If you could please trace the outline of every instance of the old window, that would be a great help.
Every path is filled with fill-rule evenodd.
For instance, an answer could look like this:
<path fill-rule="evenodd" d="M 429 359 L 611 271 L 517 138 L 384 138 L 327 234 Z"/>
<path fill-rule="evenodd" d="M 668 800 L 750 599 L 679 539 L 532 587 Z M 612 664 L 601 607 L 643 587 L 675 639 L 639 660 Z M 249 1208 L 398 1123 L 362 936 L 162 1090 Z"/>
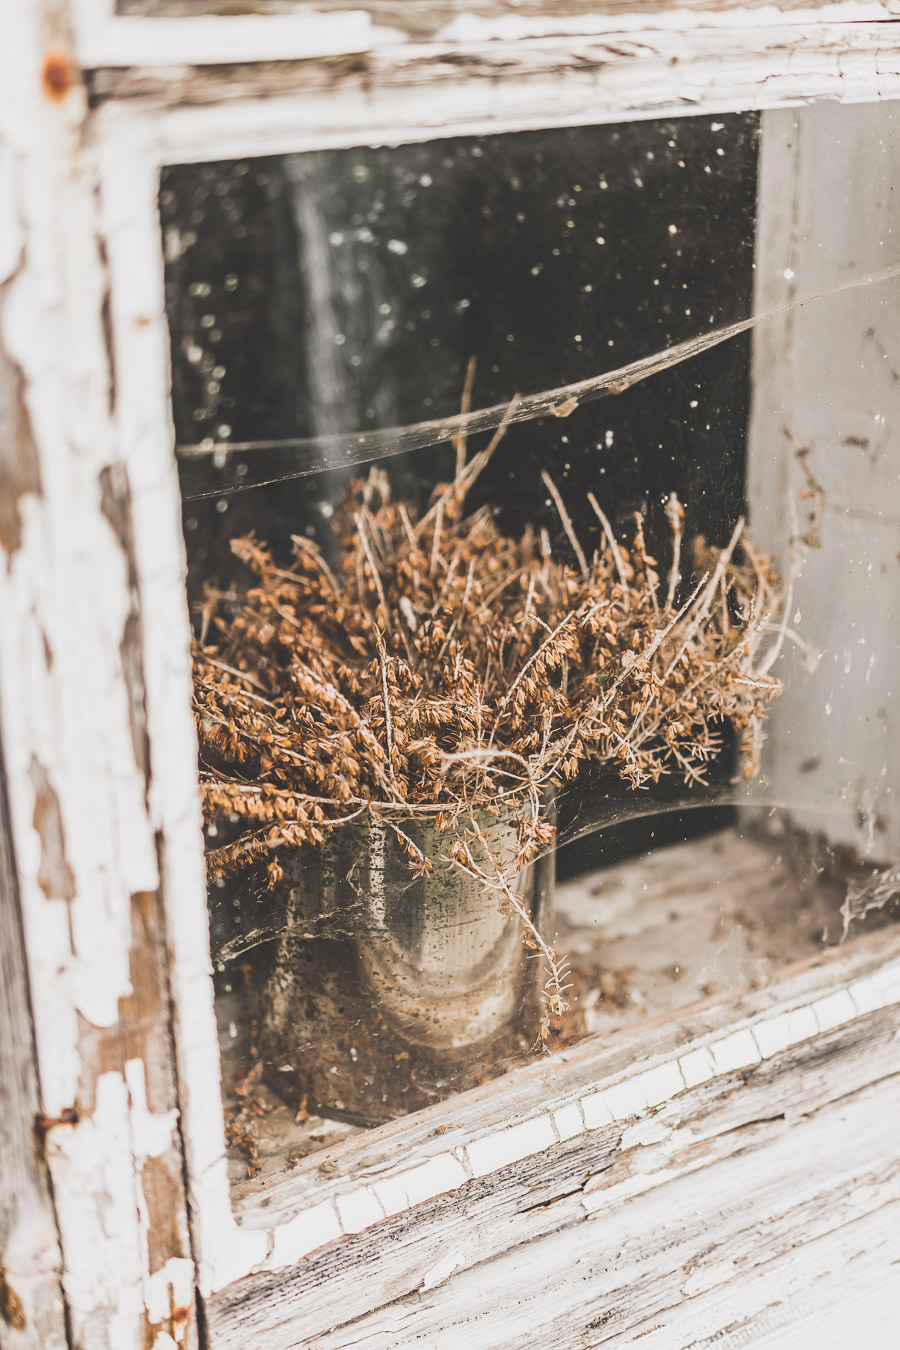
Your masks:
<path fill-rule="evenodd" d="M 414 1305 L 416 1334 L 450 1346 L 469 1333 L 493 1346 L 647 1334 L 647 1345 L 720 1329 L 714 1302 L 770 1314 L 742 1278 L 778 1257 L 798 1289 L 840 1257 L 831 1213 L 865 1231 L 874 1283 L 891 1265 L 878 1208 L 891 1187 L 889 1053 L 897 1003 L 896 554 L 897 289 L 895 39 L 877 0 L 848 25 L 832 6 L 737 21 L 731 9 L 542 16 L 538 6 L 318 12 L 309 6 L 81 2 L 73 8 L 74 63 L 48 56 L 34 125 L 51 149 L 0 250 L 18 492 L 0 523 L 10 566 L 0 582 L 3 735 L 43 1102 L 70 1324 L 81 1338 L 109 1315 L 183 1341 L 195 1273 L 211 1345 L 401 1344 Z M 433 671 L 488 652 L 493 663 L 463 738 L 431 692 Z M 446 485 L 495 440 L 465 504 L 519 586 L 517 604 L 495 603 L 477 567 L 491 565 Z M 415 771 L 434 794 L 478 785 L 474 810 L 426 837 L 401 814 Z M 506 805 L 529 800 L 558 832 L 530 862 L 504 834 Z M 65 214 L 73 224 L 58 266 L 81 287 L 60 326 L 49 260 Z M 688 654 L 695 663 L 650 740 L 637 738 Z M 386 795 L 374 825 L 333 828 L 336 800 L 363 817 L 375 784 Z M 563 758 L 558 730 L 578 696 L 592 708 Z M 662 1293 L 672 1255 L 652 1231 L 677 1231 L 679 1298 Z M 776 1214 L 739 1260 L 742 1214 Z M 477 1271 L 509 1292 L 502 1323 Z M 773 1197 L 758 1191 L 753 1149 L 764 1149 Z M 113 1216 L 106 1204 L 127 1172 L 135 1191 Z M 706 1232 L 679 1223 L 685 1204 L 703 1208 Z M 326 727 L 321 793 L 309 786 Z M 847 1166 L 846 1128 L 866 1143 Z M 350 728 L 324 713 L 352 704 Z M 543 778 L 529 756 L 558 755 Z M 330 667 L 308 641 L 327 634 Z M 509 845 L 516 867 L 489 870 Z M 33 333 L 55 333 L 48 360 Z M 618 1242 L 622 1263 L 597 1263 Z"/>

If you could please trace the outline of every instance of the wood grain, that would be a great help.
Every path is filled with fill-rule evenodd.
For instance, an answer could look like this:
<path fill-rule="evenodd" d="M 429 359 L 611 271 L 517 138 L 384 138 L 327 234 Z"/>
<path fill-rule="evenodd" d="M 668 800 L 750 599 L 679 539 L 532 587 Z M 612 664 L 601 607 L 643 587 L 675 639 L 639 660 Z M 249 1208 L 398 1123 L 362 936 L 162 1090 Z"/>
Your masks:
<path fill-rule="evenodd" d="M 47 1169 L 39 1157 L 35 1125 L 41 1113 L 18 902 L 18 889 L 12 849 L 5 770 L 0 752 L 0 1345 L 11 1350 L 65 1350 L 67 1343 L 61 1284 L 61 1257 Z"/>
<path fill-rule="evenodd" d="M 622 1247 L 621 1235 L 603 1244 L 594 1225 L 624 1222 L 633 1233 L 629 1271 L 620 1270 L 615 1288 L 628 1309 L 610 1318 L 610 1335 L 624 1332 L 639 1310 L 647 1317 L 668 1304 L 672 1269 L 665 1255 L 665 1246 L 702 1246 L 704 1225 L 685 1222 L 683 1216 L 705 1210 L 720 1188 L 716 1170 L 753 1155 L 733 1193 L 733 1211 L 720 1215 L 722 1224 L 765 1224 L 772 1202 L 770 1157 L 806 1158 L 807 1174 L 822 1139 L 833 1155 L 833 1177 L 819 1178 L 825 1192 L 836 1177 L 847 1197 L 871 1165 L 871 1149 L 880 1149 L 890 1164 L 870 1199 L 872 1207 L 900 1197 L 900 1167 L 891 1145 L 891 1116 L 900 1086 L 895 1078 L 897 1011 L 890 1008 L 758 1066 L 696 1088 L 634 1127 L 615 1125 L 557 1146 L 550 1153 L 529 1159 L 312 1256 L 292 1271 L 248 1278 L 209 1301 L 215 1345 L 236 1346 L 256 1338 L 270 1350 L 284 1350 L 309 1343 L 330 1347 L 353 1344 L 354 1336 L 373 1335 L 373 1345 L 401 1345 L 407 1323 L 434 1345 L 454 1345 L 449 1327 L 468 1339 L 471 1325 L 483 1320 L 494 1338 L 476 1342 L 491 1347 L 509 1346 L 559 1320 L 554 1347 L 580 1343 L 572 1337 L 594 1317 L 587 1289 L 569 1279 L 570 1254 Z M 498 1322 L 490 1289 L 506 1288 L 507 1270 L 524 1287 L 530 1283 L 542 1291 L 542 1311 L 530 1323 Z M 817 1231 L 802 1203 L 803 1186 L 798 1178 L 796 1223 L 791 1228 L 791 1197 L 781 1221 L 785 1243 L 814 1237 Z M 857 1098 L 867 1104 L 855 1114 L 878 1121 L 870 1140 L 856 1145 L 852 1129 L 834 1126 Z M 456 1268 L 443 1293 L 418 1293 L 449 1253 Z M 706 1264 L 737 1259 L 721 1234 L 708 1228 Z M 663 1224 L 669 1188 L 677 1181 L 683 1221 Z M 642 1249 L 638 1229 L 627 1218 L 636 1204 L 646 1211 L 652 1228 Z M 561 1262 L 540 1246 L 560 1241 L 568 1253 Z M 492 1271 L 476 1295 L 472 1283 L 475 1271 Z M 829 1122 L 806 1139 L 813 1119 Z M 368 1313 L 377 1300 L 384 1312 Z"/>

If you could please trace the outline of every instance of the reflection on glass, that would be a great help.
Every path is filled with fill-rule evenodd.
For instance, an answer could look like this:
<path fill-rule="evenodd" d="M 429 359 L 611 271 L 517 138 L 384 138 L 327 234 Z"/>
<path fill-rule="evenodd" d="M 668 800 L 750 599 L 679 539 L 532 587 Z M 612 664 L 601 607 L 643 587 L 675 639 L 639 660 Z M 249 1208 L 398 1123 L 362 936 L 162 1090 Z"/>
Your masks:
<path fill-rule="evenodd" d="M 434 1103 L 575 1039 L 744 987 L 889 914 L 898 883 L 887 751 L 869 727 L 891 727 L 883 674 L 896 639 L 865 591 L 884 549 L 833 511 L 808 447 L 821 440 L 817 377 L 836 349 L 813 309 L 786 313 L 777 334 L 797 362 L 788 381 L 773 337 L 755 347 L 753 437 L 749 459 L 750 337 L 737 337 L 605 400 L 515 424 L 515 398 L 589 378 L 747 317 L 755 294 L 774 305 L 793 295 L 754 286 L 754 257 L 771 273 L 776 229 L 757 240 L 758 119 L 745 116 L 512 135 L 167 169 L 161 188 L 177 439 L 181 448 L 213 943 L 235 1172 L 272 1171 L 353 1131 Z M 856 367 L 830 370 L 829 442 L 860 453 L 868 348 L 893 341 L 893 292 L 884 280 L 820 302 L 819 314 L 870 333 Z M 310 473 L 297 442 L 315 443 L 324 463 L 341 438 L 453 416 L 461 407 L 510 409 L 494 436 L 450 437 L 369 466 Z M 895 262 L 890 228 L 878 246 L 810 269 L 801 292 L 815 295 Z M 886 522 L 896 481 L 880 497 L 859 486 L 852 510 Z M 874 385 L 878 419 L 893 422 L 892 388 Z M 267 463 L 280 482 L 235 493 L 242 477 L 259 482 Z"/>

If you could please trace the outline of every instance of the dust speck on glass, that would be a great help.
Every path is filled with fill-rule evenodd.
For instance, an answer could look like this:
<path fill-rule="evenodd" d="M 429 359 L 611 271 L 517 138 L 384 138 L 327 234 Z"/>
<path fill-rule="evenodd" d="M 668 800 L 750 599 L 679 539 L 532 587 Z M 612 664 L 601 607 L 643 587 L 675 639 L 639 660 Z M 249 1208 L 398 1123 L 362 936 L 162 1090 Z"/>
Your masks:
<path fill-rule="evenodd" d="M 857 544 L 838 628 L 814 621 L 805 637 L 807 603 L 821 618 L 834 562 L 821 538 L 830 508 L 796 426 L 779 428 L 773 469 L 748 466 L 752 338 L 747 333 L 611 396 L 510 426 L 469 488 L 463 514 L 433 494 L 463 463 L 447 439 L 377 463 L 369 495 L 356 496 L 355 570 L 345 569 L 334 529 L 352 478 L 366 478 L 369 465 L 310 472 L 298 443 L 452 418 L 468 381 L 474 410 L 581 381 L 746 318 L 755 304 L 760 121 L 754 114 L 442 140 L 165 168 L 159 187 L 209 851 L 210 906 L 233 1175 L 272 1174 L 364 1127 L 440 1102 L 461 1090 L 588 1034 L 603 1034 L 718 992 L 724 998 L 844 933 L 848 904 L 863 925 L 890 915 L 897 888 L 895 839 L 882 812 L 883 784 L 871 755 L 857 774 L 777 710 L 799 699 L 819 703 L 825 743 L 832 704 L 848 708 L 842 666 L 886 658 L 850 615 L 867 572 L 880 563 Z M 519 606 L 501 619 L 537 634 L 493 702 L 509 725 L 542 671 L 552 703 L 583 701 L 569 765 L 530 780 L 547 835 L 525 857 L 516 820 L 491 814 L 490 781 L 444 835 L 432 813 L 395 814 L 417 771 L 392 756 L 415 739 L 403 668 L 458 654 L 478 575 L 469 536 L 448 552 L 451 523 L 481 510 L 516 557 Z M 340 801 L 353 822 L 334 827 L 337 798 L 270 846 L 292 808 L 271 805 L 326 778 L 274 771 L 283 727 L 320 735 L 338 700 L 359 695 L 343 755 L 359 754 L 377 789 L 348 773 Z M 296 590 L 293 570 L 318 549 L 316 587 L 358 588 L 360 665 L 318 666 L 309 588 Z M 603 637 L 548 659 L 549 643 L 613 607 L 623 648 L 603 692 L 572 672 L 604 663 Z M 390 572 L 417 521 L 409 588 L 431 585 L 435 571 L 463 607 L 429 647 L 416 589 L 403 591 L 403 568 Z M 495 753 L 481 729 L 444 725 L 435 738 L 441 774 L 457 771 L 448 754 Z M 668 735 L 667 762 L 637 761 L 632 775 L 620 750 L 643 717 Z M 681 740 L 684 699 L 705 688 L 708 747 Z M 536 718 L 529 763 L 547 755 L 556 733 L 538 702 L 521 716 Z M 661 700 L 701 628 L 709 640 L 665 712 Z M 848 792 L 857 793 L 857 838 L 828 827 Z M 535 595 L 555 581 L 573 606 L 541 611 Z M 834 426 L 837 441 L 865 440 L 852 416 Z M 647 679 L 625 705 L 622 692 L 639 664 Z M 359 803 L 387 792 L 390 801 L 373 820 Z M 512 780 L 509 760 L 493 785 L 500 801 Z M 785 506 L 790 473 L 801 473 L 800 492 Z M 755 665 L 733 639 L 742 623 Z"/>

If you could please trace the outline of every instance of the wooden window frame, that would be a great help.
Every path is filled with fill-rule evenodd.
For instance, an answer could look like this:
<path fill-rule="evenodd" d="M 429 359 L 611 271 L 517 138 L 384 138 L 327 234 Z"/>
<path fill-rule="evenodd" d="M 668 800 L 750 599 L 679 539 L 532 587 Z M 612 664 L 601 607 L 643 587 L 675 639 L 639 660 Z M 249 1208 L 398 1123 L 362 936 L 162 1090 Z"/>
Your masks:
<path fill-rule="evenodd" d="M 3 505 L 6 566 L 0 570 L 0 705 L 49 1167 L 62 1246 L 63 1286 L 74 1336 L 91 1345 L 138 1346 L 145 1331 L 189 1345 L 196 1334 L 192 1297 L 195 1279 L 218 1347 L 244 1341 L 255 1316 L 240 1293 L 333 1238 L 382 1222 L 364 1178 L 415 1171 L 421 1205 L 566 1141 L 586 1097 L 607 1127 L 647 1116 L 701 1089 L 674 1065 L 693 1053 L 734 1089 L 741 1073 L 768 1057 L 754 1037 L 778 1024 L 784 1063 L 812 1038 L 851 1036 L 857 1023 L 900 1003 L 900 948 L 895 938 L 865 940 L 732 1009 L 701 1010 L 686 1021 L 690 1039 L 677 1054 L 670 1028 L 618 1058 L 591 1042 L 551 1065 L 518 1071 L 490 1092 L 458 1099 L 458 1124 L 435 1146 L 430 1112 L 348 1147 L 372 1170 L 337 1180 L 329 1193 L 298 1189 L 273 1233 L 234 1221 L 226 1172 L 190 691 L 189 639 L 169 391 L 169 361 L 157 192 L 163 164 L 694 113 L 785 108 L 821 99 L 856 102 L 900 97 L 900 30 L 881 1 L 804 7 L 756 22 L 747 8 L 661 6 L 623 26 L 621 6 L 531 8 L 476 6 L 469 38 L 380 35 L 361 11 L 190 18 L 117 15 L 108 0 L 74 0 L 67 24 L 50 5 L 16 16 L 9 47 L 22 53 L 22 70 L 11 71 L 4 111 L 17 111 L 0 166 L 17 210 L 0 231 L 0 297 L 8 369 L 1 370 L 24 417 Z M 155 961 L 156 1003 L 137 1007 L 138 964 Z M 127 1177 L 136 1197 L 109 1221 L 101 1200 Z M 179 1235 L 159 1250 L 164 1204 Z M 50 360 L 37 334 L 54 331 Z M 82 677 L 92 684 L 89 698 L 72 691 Z"/>

